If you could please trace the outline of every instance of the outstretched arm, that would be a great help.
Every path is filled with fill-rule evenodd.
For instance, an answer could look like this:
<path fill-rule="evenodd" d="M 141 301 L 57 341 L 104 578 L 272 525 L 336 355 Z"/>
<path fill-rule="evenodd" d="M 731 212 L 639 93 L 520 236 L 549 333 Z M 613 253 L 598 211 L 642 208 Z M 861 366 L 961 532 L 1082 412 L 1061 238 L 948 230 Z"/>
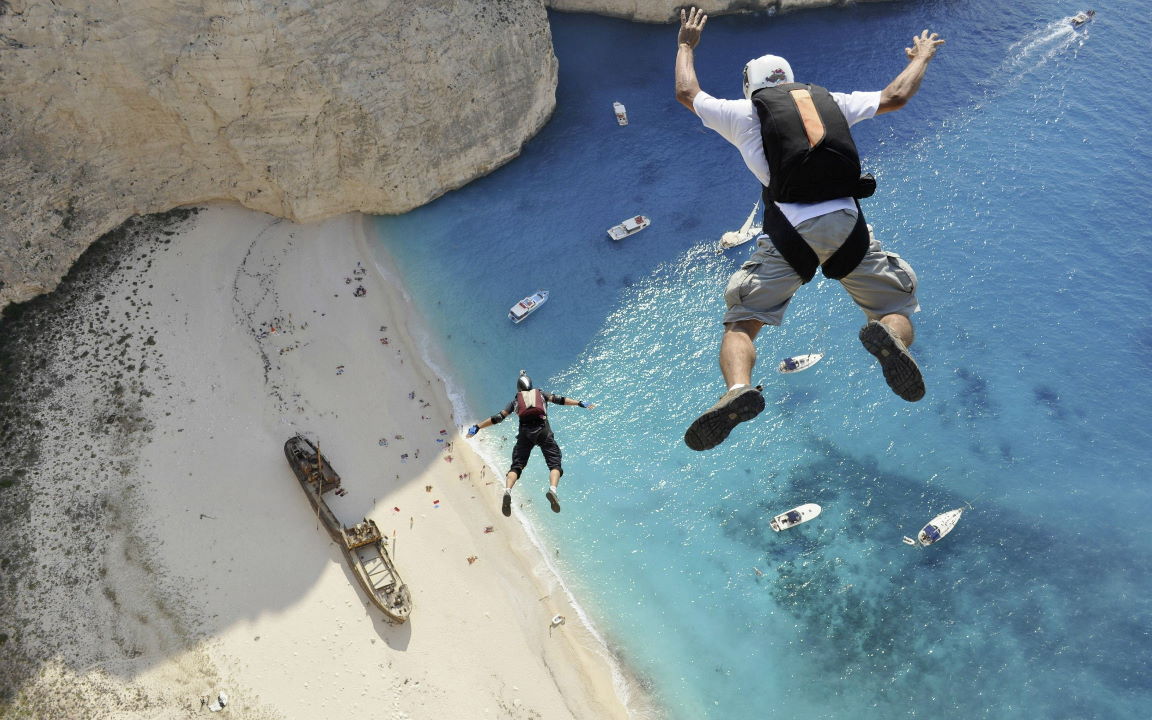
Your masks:
<path fill-rule="evenodd" d="M 596 403 L 587 403 L 583 401 L 579 401 L 571 398 L 565 398 L 563 405 L 576 405 L 587 409 L 591 409 L 596 407 Z"/>
<path fill-rule="evenodd" d="M 701 90 L 694 67 L 694 50 L 700 40 L 708 16 L 694 6 L 688 13 L 682 8 L 680 14 L 681 24 L 678 36 L 678 49 L 675 66 L 676 99 L 695 113 L 693 102 L 696 96 Z"/>
<path fill-rule="evenodd" d="M 938 46 L 946 42 L 935 33 L 924 30 L 920 35 L 913 38 L 913 47 L 904 49 L 910 63 L 881 93 L 877 114 L 881 114 L 899 109 L 904 106 L 919 89 L 929 62 L 934 55 Z"/>
<path fill-rule="evenodd" d="M 551 394 L 545 393 L 545 397 L 547 401 L 558 405 L 571 406 L 579 406 L 583 408 L 590 409 L 596 407 L 596 403 L 589 403 L 564 396 L 556 394 Z"/>
<path fill-rule="evenodd" d="M 508 411 L 506 409 L 497 414 L 485 419 L 479 423 L 470 427 L 467 432 L 467 437 L 472 437 L 481 429 L 489 427 L 503 420 L 508 415 Z"/>

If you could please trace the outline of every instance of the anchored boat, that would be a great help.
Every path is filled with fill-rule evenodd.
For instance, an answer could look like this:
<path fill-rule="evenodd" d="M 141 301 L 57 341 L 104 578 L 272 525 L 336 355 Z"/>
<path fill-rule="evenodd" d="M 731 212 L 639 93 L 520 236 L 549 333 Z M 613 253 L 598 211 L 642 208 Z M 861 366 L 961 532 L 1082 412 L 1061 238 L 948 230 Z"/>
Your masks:
<path fill-rule="evenodd" d="M 821 508 L 818 504 L 812 503 L 806 503 L 786 512 L 776 516 L 772 519 L 770 526 L 772 530 L 778 532 L 808 521 L 818 516 L 821 512 Z"/>
<path fill-rule="evenodd" d="M 823 353 L 814 353 L 789 357 L 782 360 L 778 367 L 779 373 L 793 373 L 802 371 L 811 367 L 819 361 L 823 357 Z"/>
<path fill-rule="evenodd" d="M 624 126 L 628 125 L 628 119 L 625 106 L 618 101 L 613 103 L 613 106 L 617 121 L 620 126 Z"/>
<path fill-rule="evenodd" d="M 739 230 L 725 232 L 722 236 L 717 248 L 717 253 L 721 253 L 725 250 L 740 245 L 749 241 L 761 234 L 762 230 L 762 223 L 756 223 L 755 219 L 759 206 L 759 200 L 757 200 L 752 210 L 744 223 Z"/>
<path fill-rule="evenodd" d="M 637 215 L 622 222 L 608 229 L 608 234 L 611 239 L 618 241 L 637 233 L 646 228 L 651 224 L 651 220 L 647 217 L 642 215 Z"/>
<path fill-rule="evenodd" d="M 345 527 L 335 516 L 324 499 L 324 494 L 340 489 L 342 479 L 320 454 L 318 447 L 302 436 L 298 435 L 286 441 L 284 449 L 287 460 L 322 523 L 334 541 L 340 546 L 358 582 L 371 601 L 393 622 L 404 623 L 411 613 L 413 605 L 409 589 L 400 577 L 386 547 L 384 538 L 375 522 L 367 518 L 351 527 Z"/>
<path fill-rule="evenodd" d="M 547 301 L 549 294 L 549 290 L 538 290 L 537 292 L 524 298 L 511 308 L 508 314 L 509 319 L 514 323 L 520 323 L 529 315 L 534 312 L 543 304 Z"/>
<path fill-rule="evenodd" d="M 950 532 L 955 527 L 964 511 L 964 508 L 957 508 L 938 515 L 922 528 L 915 540 L 906 536 L 902 539 L 906 544 L 913 545 L 928 546 L 938 541 Z"/>

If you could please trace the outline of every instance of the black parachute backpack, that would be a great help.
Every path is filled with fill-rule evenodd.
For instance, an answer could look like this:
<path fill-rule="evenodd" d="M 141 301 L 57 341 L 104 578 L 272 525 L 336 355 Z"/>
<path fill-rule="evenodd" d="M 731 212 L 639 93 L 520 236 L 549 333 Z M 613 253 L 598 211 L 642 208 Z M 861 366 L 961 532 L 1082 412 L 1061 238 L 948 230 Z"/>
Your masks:
<path fill-rule="evenodd" d="M 770 172 L 769 192 L 774 201 L 788 203 L 812 203 L 844 197 L 870 197 L 876 186 L 870 175 L 862 177 L 859 156 L 846 119 L 829 92 L 821 86 L 798 83 L 787 83 L 757 90 L 751 97 L 761 123 L 761 136 Z"/>

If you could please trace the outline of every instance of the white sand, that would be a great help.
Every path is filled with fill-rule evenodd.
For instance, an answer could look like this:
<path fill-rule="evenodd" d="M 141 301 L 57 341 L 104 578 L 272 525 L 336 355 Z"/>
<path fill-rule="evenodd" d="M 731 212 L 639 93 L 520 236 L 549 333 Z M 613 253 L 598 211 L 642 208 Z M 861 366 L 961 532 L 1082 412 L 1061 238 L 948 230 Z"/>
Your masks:
<path fill-rule="evenodd" d="M 622 718 L 628 715 L 614 688 L 612 665 L 552 579 L 536 570 L 543 563 L 519 523 L 498 514 L 501 473 L 485 472 L 454 426 L 443 384 L 419 359 L 403 294 L 378 274 L 364 240 L 364 218 L 350 215 L 305 227 L 234 207 L 216 206 L 203 210 L 143 271 L 139 303 L 146 305 L 165 381 L 151 381 L 146 413 L 155 426 L 133 465 L 130 521 L 112 528 L 104 585 L 117 587 L 112 611 L 96 592 L 75 614 L 116 613 L 116 635 L 134 649 L 109 673 L 114 648 L 88 654 L 105 660 L 89 674 L 70 662 L 43 665 L 42 689 L 69 683 L 113 684 L 119 696 L 147 695 L 137 711 L 130 700 L 93 717 L 208 717 L 199 700 L 224 689 L 230 701 L 222 716 L 262 718 Z M 365 599 L 339 551 L 316 520 L 282 453 L 283 442 L 299 430 L 318 440 L 349 494 L 329 502 L 346 525 L 371 516 L 395 542 L 395 562 L 413 594 L 415 608 L 408 624 L 392 625 Z M 550 629 L 555 614 L 566 615 L 568 623 Z M 108 644 L 107 634 L 97 631 L 89 640 Z"/>

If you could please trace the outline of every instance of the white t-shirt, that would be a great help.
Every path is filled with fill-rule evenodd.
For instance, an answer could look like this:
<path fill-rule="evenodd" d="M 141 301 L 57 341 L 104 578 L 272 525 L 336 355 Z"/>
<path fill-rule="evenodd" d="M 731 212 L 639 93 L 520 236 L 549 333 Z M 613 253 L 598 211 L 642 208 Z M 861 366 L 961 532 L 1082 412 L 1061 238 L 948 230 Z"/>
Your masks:
<path fill-rule="evenodd" d="M 739 150 L 748 168 L 765 187 L 769 184 L 769 165 L 763 149 L 759 117 L 751 100 L 727 100 L 715 98 L 700 90 L 693 102 L 694 110 L 705 126 L 717 132 Z M 880 91 L 858 92 L 847 94 L 834 92 L 830 93 L 851 126 L 862 120 L 874 117 L 880 101 Z M 813 217 L 844 209 L 855 209 L 855 202 L 850 196 L 816 203 L 776 203 L 793 227 Z"/>

